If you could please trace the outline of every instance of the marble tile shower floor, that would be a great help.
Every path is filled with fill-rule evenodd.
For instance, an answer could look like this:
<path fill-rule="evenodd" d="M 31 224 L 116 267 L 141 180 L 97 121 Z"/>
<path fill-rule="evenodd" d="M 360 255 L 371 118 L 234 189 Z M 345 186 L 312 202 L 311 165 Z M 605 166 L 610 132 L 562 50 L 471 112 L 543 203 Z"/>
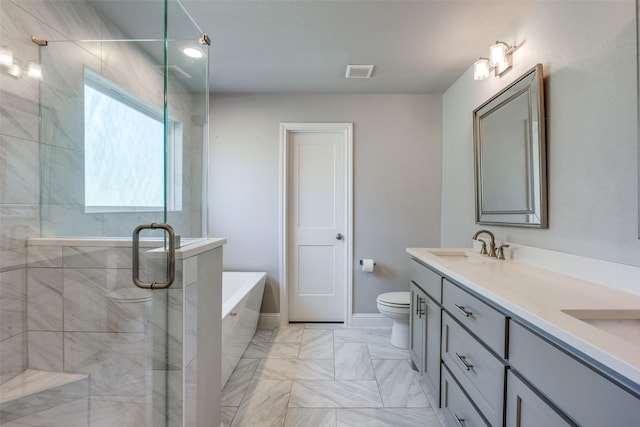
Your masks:
<path fill-rule="evenodd" d="M 293 324 L 272 330 L 258 330 L 223 390 L 222 413 L 224 425 L 234 427 L 280 426 L 291 427 L 318 427 L 347 426 L 440 427 L 440 423 L 418 381 L 418 374 L 411 369 L 408 352 L 389 345 L 390 329 L 344 329 L 330 325 L 306 324 Z"/>

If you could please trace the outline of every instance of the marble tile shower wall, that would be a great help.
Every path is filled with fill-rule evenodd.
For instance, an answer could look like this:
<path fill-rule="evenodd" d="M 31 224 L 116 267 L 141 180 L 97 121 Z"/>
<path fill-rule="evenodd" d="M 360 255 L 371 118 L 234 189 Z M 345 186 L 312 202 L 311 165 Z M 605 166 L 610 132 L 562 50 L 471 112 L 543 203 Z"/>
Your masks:
<path fill-rule="evenodd" d="M 85 215 L 82 202 L 83 158 L 81 145 L 83 126 L 77 117 L 82 117 L 82 70 L 85 65 L 98 71 L 124 88 L 156 105 L 162 102 L 162 86 L 157 67 L 149 67 L 149 58 L 133 45 L 118 43 L 53 43 L 42 50 L 29 39 L 33 35 L 50 40 L 96 40 L 121 37 L 120 31 L 111 23 L 105 20 L 88 4 L 75 0 L 36 1 L 26 0 L 1 0 L 0 5 L 0 45 L 10 48 L 20 61 L 48 59 L 44 64 L 45 80 L 41 82 L 27 78 L 15 79 L 4 72 L 0 75 L 0 384 L 23 371 L 27 366 L 27 238 L 35 236 L 89 235 L 121 236 L 130 234 L 130 221 L 147 222 L 153 218 L 118 220 L 126 216 Z M 184 92 L 175 82 L 170 94 L 170 115 L 191 124 L 195 103 L 202 102 L 201 98 L 185 96 Z M 200 158 L 203 128 L 185 126 L 183 159 Z M 200 224 L 200 207 L 195 205 L 189 215 L 172 216 L 172 222 L 179 229 L 190 230 L 191 224 Z M 183 206 L 191 206 L 191 194 L 201 191 L 198 184 L 187 173 L 193 169 L 184 167 Z M 34 348 L 30 353 L 35 357 L 38 350 Z"/>
<path fill-rule="evenodd" d="M 150 292 L 134 287 L 131 282 L 131 247 L 29 246 L 27 277 L 28 368 L 65 372 L 85 373 L 90 374 L 91 418 L 112 421 L 117 414 L 118 425 L 144 425 L 146 414 L 148 375 L 146 360 L 145 320 L 151 297 Z"/>
<path fill-rule="evenodd" d="M 195 340 L 197 315 L 197 257 L 189 258 L 176 264 L 176 281 L 171 289 L 151 291 L 136 288 L 131 281 L 131 245 L 111 247 L 40 245 L 29 245 L 27 287 L 28 368 L 89 374 L 90 426 L 118 426 L 162 425 L 167 418 L 169 426 L 183 426 L 183 419 L 192 419 L 196 409 L 183 404 L 183 397 L 192 397 L 197 349 Z M 152 271 L 155 267 L 151 262 L 147 268 Z"/>

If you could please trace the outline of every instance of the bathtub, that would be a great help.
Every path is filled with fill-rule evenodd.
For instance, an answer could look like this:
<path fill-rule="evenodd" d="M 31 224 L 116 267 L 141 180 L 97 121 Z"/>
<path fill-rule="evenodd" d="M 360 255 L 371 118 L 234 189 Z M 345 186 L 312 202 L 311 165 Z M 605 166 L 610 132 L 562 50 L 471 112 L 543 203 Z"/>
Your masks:
<path fill-rule="evenodd" d="M 266 278 L 266 272 L 223 272 L 222 285 L 222 373 L 221 380 L 223 388 L 256 331 Z"/>

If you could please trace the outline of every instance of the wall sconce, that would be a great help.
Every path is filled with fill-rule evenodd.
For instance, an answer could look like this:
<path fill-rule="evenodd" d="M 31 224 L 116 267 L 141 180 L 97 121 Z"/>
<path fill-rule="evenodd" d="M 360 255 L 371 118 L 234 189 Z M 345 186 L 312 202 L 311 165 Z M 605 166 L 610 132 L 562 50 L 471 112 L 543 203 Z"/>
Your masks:
<path fill-rule="evenodd" d="M 489 58 L 481 58 L 474 63 L 474 80 L 483 80 L 489 77 L 490 71 L 493 70 L 496 77 L 500 77 L 507 71 L 512 68 L 512 53 L 516 50 L 516 46 L 512 46 L 500 41 L 496 41 L 496 43 L 490 47 L 489 51 L 490 53 Z"/>

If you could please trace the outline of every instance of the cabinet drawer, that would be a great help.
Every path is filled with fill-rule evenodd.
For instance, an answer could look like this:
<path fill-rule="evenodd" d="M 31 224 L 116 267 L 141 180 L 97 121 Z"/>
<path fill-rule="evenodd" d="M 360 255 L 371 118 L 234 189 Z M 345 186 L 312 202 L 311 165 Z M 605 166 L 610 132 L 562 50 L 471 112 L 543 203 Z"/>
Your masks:
<path fill-rule="evenodd" d="M 541 398 L 515 375 L 512 371 L 507 371 L 506 421 L 505 423 L 506 427 L 557 427 L 578 426 L 571 422 L 556 409 Z"/>
<path fill-rule="evenodd" d="M 444 308 L 463 325 L 471 331 L 500 356 L 505 358 L 506 354 L 506 316 L 480 300 L 443 278 L 443 294 L 442 303 Z"/>
<path fill-rule="evenodd" d="M 449 423 L 451 426 L 472 427 L 481 427 L 490 426 L 477 411 L 455 381 L 446 368 L 442 368 L 442 407 L 446 416 L 449 418 Z"/>
<path fill-rule="evenodd" d="M 548 399 L 581 426 L 624 426 L 637 425 L 640 415 L 640 398 L 621 387 L 575 358 L 518 323 L 512 321 L 509 328 L 509 355 L 512 368 L 536 388 L 542 391 Z"/>
<path fill-rule="evenodd" d="M 495 426 L 501 426 L 503 415 L 503 397 L 505 376 L 505 365 L 500 361 L 459 325 L 449 314 L 445 313 L 443 317 L 442 336 L 442 359 L 463 388 L 490 423 Z"/>
<path fill-rule="evenodd" d="M 428 268 L 424 266 L 414 259 L 411 259 L 411 280 L 417 284 L 420 288 L 426 292 L 435 300 L 439 303 L 442 301 L 442 277 Z"/>

